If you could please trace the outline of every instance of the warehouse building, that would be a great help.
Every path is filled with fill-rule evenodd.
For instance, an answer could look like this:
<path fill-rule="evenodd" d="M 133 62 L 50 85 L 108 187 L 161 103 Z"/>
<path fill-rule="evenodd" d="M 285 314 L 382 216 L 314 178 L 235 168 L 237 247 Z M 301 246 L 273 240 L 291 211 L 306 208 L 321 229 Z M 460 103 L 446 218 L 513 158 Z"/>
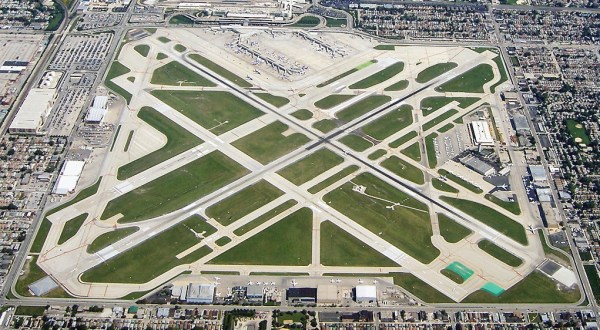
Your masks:
<path fill-rule="evenodd" d="M 186 301 L 189 303 L 205 304 L 209 304 L 213 303 L 215 292 L 215 286 L 211 284 L 204 284 L 190 283 L 188 287 Z"/>
<path fill-rule="evenodd" d="M 32 88 L 18 110 L 9 128 L 9 133 L 24 134 L 36 134 L 43 125 L 53 106 L 56 96 L 55 89 L 37 88 Z"/>
<path fill-rule="evenodd" d="M 328 305 L 339 304 L 339 294 L 337 285 L 327 284 L 321 284 L 317 286 L 317 296 L 319 299 L 319 304 Z"/>
<path fill-rule="evenodd" d="M 362 303 L 366 302 L 369 303 L 376 302 L 377 298 L 377 293 L 376 286 L 374 285 L 358 285 L 355 289 L 355 301 L 358 303 Z"/>
<path fill-rule="evenodd" d="M 289 288 L 287 291 L 287 300 L 291 303 L 317 303 L 317 288 Z"/>
<path fill-rule="evenodd" d="M 92 124 L 97 124 L 101 123 L 107 111 L 108 96 L 95 96 L 92 105 L 88 111 L 85 118 L 85 122 Z"/>
<path fill-rule="evenodd" d="M 490 129 L 487 121 L 478 120 L 470 123 L 471 132 L 473 141 L 475 145 L 480 146 L 494 146 L 494 141 L 491 135 Z"/>
<path fill-rule="evenodd" d="M 263 286 L 248 286 L 246 292 L 246 299 L 250 302 L 263 302 L 264 296 L 264 291 Z"/>
<path fill-rule="evenodd" d="M 459 159 L 462 164 L 476 172 L 481 175 L 485 176 L 489 176 L 496 173 L 495 168 L 483 161 L 473 155 L 468 155 Z"/>
<path fill-rule="evenodd" d="M 60 195 L 65 195 L 74 191 L 76 187 L 78 181 L 83 170 L 85 163 L 84 161 L 66 161 L 63 166 L 60 173 L 53 190 L 53 193 Z"/>

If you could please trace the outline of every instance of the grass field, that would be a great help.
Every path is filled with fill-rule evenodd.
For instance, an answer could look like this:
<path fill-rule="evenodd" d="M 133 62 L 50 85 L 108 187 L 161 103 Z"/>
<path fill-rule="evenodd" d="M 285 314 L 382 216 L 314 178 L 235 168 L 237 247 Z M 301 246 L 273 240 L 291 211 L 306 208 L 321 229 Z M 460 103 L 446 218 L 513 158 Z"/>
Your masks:
<path fill-rule="evenodd" d="M 567 129 L 569 133 L 574 139 L 578 138 L 581 139 L 581 143 L 588 145 L 592 142 L 591 141 L 586 131 L 585 127 L 581 124 L 572 119 L 568 119 L 566 122 Z"/>
<path fill-rule="evenodd" d="M 229 265 L 233 264 L 248 265 L 291 265 L 302 266 L 310 264 L 311 260 L 311 245 L 312 219 L 313 215 L 311 209 L 307 208 L 302 208 L 255 235 L 226 251 L 209 262 L 212 264 L 225 264 Z"/>
<path fill-rule="evenodd" d="M 176 255 L 197 244 L 201 241 L 191 230 L 197 233 L 204 233 L 204 237 L 208 236 L 217 230 L 211 226 L 202 218 L 196 214 L 187 219 L 127 250 L 83 273 L 81 277 L 82 281 L 87 282 L 116 283 L 144 283 L 151 280 L 178 265 L 194 262 L 210 252 L 210 248 L 204 246 L 182 258 L 177 260 Z"/>
<path fill-rule="evenodd" d="M 138 117 L 163 134 L 167 137 L 167 142 L 163 147 L 122 166 L 118 169 L 117 176 L 118 180 L 124 180 L 144 171 L 200 144 L 204 142 L 151 107 L 142 107 L 138 113 Z"/>
<path fill-rule="evenodd" d="M 497 86 L 508 80 L 508 75 L 506 71 L 506 68 L 503 63 L 501 55 L 499 55 L 493 59 L 497 66 L 499 70 L 500 76 L 500 80 L 489 88 L 492 93 L 495 93 L 495 90 Z"/>
<path fill-rule="evenodd" d="M 412 106 L 405 104 L 366 125 L 361 128 L 362 132 L 377 140 L 382 140 L 405 128 L 413 122 L 412 110 Z"/>
<path fill-rule="evenodd" d="M 44 315 L 46 308 L 45 306 L 26 306 L 20 305 L 22 306 L 17 306 L 14 314 L 17 315 L 24 315 L 28 316 L 37 317 Z"/>
<path fill-rule="evenodd" d="M 224 133 L 253 119 L 261 116 L 264 113 L 230 93 L 223 91 L 183 91 L 155 90 L 150 93 L 203 127 L 218 135 Z"/>
<path fill-rule="evenodd" d="M 222 77 L 232 82 L 240 87 L 247 88 L 253 86 L 244 79 L 238 76 L 226 69 L 221 66 L 198 54 L 192 54 L 188 57 L 193 60 Z"/>
<path fill-rule="evenodd" d="M 167 55 L 163 53 L 158 53 L 156 57 L 157 60 L 162 60 L 168 58 L 168 55 Z"/>
<path fill-rule="evenodd" d="M 466 213 L 485 224 L 493 228 L 503 234 L 524 245 L 527 245 L 526 231 L 521 224 L 489 207 L 473 201 L 442 196 L 441 199 L 454 207 Z"/>
<path fill-rule="evenodd" d="M 310 110 L 306 109 L 300 109 L 296 111 L 290 114 L 297 119 L 302 120 L 307 120 L 312 118 L 313 116 L 312 112 Z"/>
<path fill-rule="evenodd" d="M 58 240 L 58 245 L 62 244 L 67 241 L 74 236 L 75 236 L 87 218 L 89 214 L 87 212 L 69 220 L 65 223 L 62 231 L 60 236 Z"/>
<path fill-rule="evenodd" d="M 337 189 L 330 192 L 323 197 L 324 201 L 362 226 L 371 231 L 411 256 L 424 263 L 429 263 L 439 255 L 439 251 L 435 248 L 431 242 L 432 231 L 427 206 L 379 179 L 369 173 L 362 173 Z M 393 203 L 402 203 L 392 209 L 385 207 L 391 205 L 390 203 L 353 191 L 353 184 L 366 186 L 365 193 L 378 198 L 389 200 Z M 398 228 L 411 228 L 411 230 L 398 230 Z"/>
<path fill-rule="evenodd" d="M 283 192 L 265 180 L 261 180 L 256 183 L 245 188 L 211 206 L 206 209 L 206 216 L 213 218 L 222 225 L 226 226 L 238 220 L 244 216 L 254 211 L 281 196 Z"/>
<path fill-rule="evenodd" d="M 333 94 L 325 97 L 315 102 L 314 104 L 317 108 L 324 109 L 329 109 L 342 103 L 354 97 L 354 95 L 340 94 Z"/>
<path fill-rule="evenodd" d="M 308 190 L 309 193 L 314 194 L 328 187 L 334 183 L 355 172 L 360 168 L 356 165 L 351 165 L 336 173 L 330 177 L 324 180 L 310 188 Z"/>
<path fill-rule="evenodd" d="M 274 106 L 279 108 L 289 103 L 290 101 L 288 98 L 280 96 L 273 95 L 269 93 L 254 93 L 254 95 Z"/>
<path fill-rule="evenodd" d="M 391 273 L 394 279 L 394 284 L 400 286 L 418 298 L 425 302 L 432 303 L 450 303 L 454 302 L 454 301 L 437 290 L 410 273 Z"/>
<path fill-rule="evenodd" d="M 172 61 L 156 69 L 153 73 L 150 83 L 158 85 L 181 86 L 206 86 L 210 87 L 217 86 L 213 82 L 191 70 L 185 66 L 176 61 Z"/>
<path fill-rule="evenodd" d="M 313 27 L 317 26 L 320 22 L 320 21 L 319 17 L 313 16 L 305 16 L 293 24 L 289 25 L 291 27 Z"/>
<path fill-rule="evenodd" d="M 457 176 L 445 170 L 441 169 L 437 172 L 441 175 L 452 181 L 473 192 L 479 194 L 483 192 L 484 191 L 480 188 Z"/>
<path fill-rule="evenodd" d="M 246 174 L 249 171 L 219 151 L 215 151 L 174 170 L 110 201 L 106 207 L 101 217 L 104 220 L 120 213 L 124 216 L 118 221 L 124 223 L 138 221 L 155 217 L 177 210 L 210 193 L 234 181 Z"/>
<path fill-rule="evenodd" d="M 94 253 L 99 251 L 110 245 L 111 245 L 132 234 L 138 231 L 140 229 L 136 227 L 129 227 L 127 228 L 116 229 L 114 230 L 100 235 L 93 241 L 87 247 L 87 253 Z"/>
<path fill-rule="evenodd" d="M 387 154 L 387 151 L 383 149 L 380 149 L 376 150 L 368 155 L 368 159 L 373 160 L 379 159 L 380 158 L 386 154 Z"/>
<path fill-rule="evenodd" d="M 326 17 L 326 26 L 329 27 L 341 27 L 346 25 L 347 24 L 347 20 L 345 18 L 343 19 L 338 19 Z"/>
<path fill-rule="evenodd" d="M 369 141 L 360 136 L 353 134 L 349 134 L 339 139 L 339 141 L 349 147 L 353 150 L 360 152 L 361 152 L 373 146 L 373 144 Z"/>
<path fill-rule="evenodd" d="M 437 133 L 433 133 L 426 136 L 425 140 L 427 156 L 428 160 L 428 166 L 431 168 L 435 168 L 437 165 L 437 159 L 435 150 L 434 141 L 437 137 L 438 135 Z"/>
<path fill-rule="evenodd" d="M 182 25 L 189 25 L 194 23 L 194 21 L 188 17 L 184 15 L 175 15 L 169 20 L 169 24 Z"/>
<path fill-rule="evenodd" d="M 117 61 L 114 61 L 110 67 L 104 81 L 104 85 L 111 90 L 117 94 L 122 96 L 126 101 L 128 105 L 131 101 L 132 95 L 111 80 L 113 79 L 126 74 L 130 72 L 131 70 Z"/>
<path fill-rule="evenodd" d="M 315 152 L 289 165 L 277 172 L 279 174 L 286 179 L 298 186 L 316 177 L 320 174 L 342 163 L 345 160 L 340 156 L 326 148 L 321 148 Z"/>
<path fill-rule="evenodd" d="M 123 150 L 125 152 L 127 152 L 129 149 L 130 144 L 132 140 L 133 136 L 135 132 L 135 130 L 130 130 L 130 133 L 129 131 L 128 136 L 125 144 Z"/>
<path fill-rule="evenodd" d="M 289 200 L 284 202 L 268 211 L 255 219 L 244 225 L 234 230 L 234 235 L 241 236 L 269 220 L 289 209 L 297 204 L 297 200 Z"/>
<path fill-rule="evenodd" d="M 349 122 L 367 113 L 376 108 L 385 104 L 391 100 L 391 97 L 386 95 L 371 95 L 337 112 L 335 115 L 337 118 L 345 122 Z"/>
<path fill-rule="evenodd" d="M 453 127 L 454 129 L 454 125 L 451 123 L 449 123 L 439 128 L 438 131 L 440 133 L 444 133 L 452 129 Z"/>
<path fill-rule="evenodd" d="M 383 44 L 382 45 L 378 45 L 374 47 L 374 49 L 379 50 L 395 50 L 395 45 Z"/>
<path fill-rule="evenodd" d="M 399 176 L 410 181 L 420 185 L 425 183 L 424 179 L 424 175 L 422 171 L 416 167 L 409 163 L 395 156 L 392 156 L 382 162 L 381 161 L 381 166 L 389 170 Z"/>
<path fill-rule="evenodd" d="M 312 125 L 312 127 L 322 132 L 323 133 L 327 133 L 338 127 L 337 123 L 333 120 L 329 119 L 323 119 L 316 122 Z"/>
<path fill-rule="evenodd" d="M 186 51 L 187 49 L 186 47 L 180 44 L 176 44 L 174 47 L 174 50 L 181 53 Z"/>
<path fill-rule="evenodd" d="M 27 297 L 31 297 L 33 296 L 29 293 L 28 286 L 33 283 L 47 276 L 47 274 L 36 264 L 38 256 L 32 256 L 30 260 L 26 261 L 23 274 L 18 277 L 15 286 L 15 290 L 19 295 Z M 59 287 L 51 291 L 44 295 L 44 297 L 51 298 L 70 298 L 71 296 L 66 293 L 63 289 Z"/>
<path fill-rule="evenodd" d="M 157 38 L 160 42 L 164 43 L 168 43 L 171 42 L 171 39 L 170 39 L 166 37 L 162 36 Z"/>
<path fill-rule="evenodd" d="M 406 143 L 417 136 L 417 132 L 415 131 L 411 131 L 405 135 L 389 143 L 388 146 L 392 148 L 396 148 Z"/>
<path fill-rule="evenodd" d="M 115 143 L 118 137 L 121 127 L 121 125 L 119 125 L 116 130 L 112 139 L 112 141 L 110 151 L 111 152 L 113 151 Z"/>
<path fill-rule="evenodd" d="M 227 244 L 232 241 L 232 239 L 226 236 L 223 236 L 215 241 L 215 245 L 216 244 L 219 246 L 223 246 Z"/>
<path fill-rule="evenodd" d="M 400 152 L 403 154 L 418 162 L 422 161 L 421 160 L 421 156 L 420 143 L 417 141 L 404 149 Z"/>
<path fill-rule="evenodd" d="M 233 142 L 232 145 L 253 158 L 263 164 L 267 164 L 310 141 L 310 139 L 301 133 L 295 132 L 285 136 L 282 133 L 286 132 L 289 127 L 282 122 L 276 121 Z"/>
<path fill-rule="evenodd" d="M 450 185 L 443 181 L 439 179 L 435 178 L 432 179 L 432 184 L 435 189 L 446 192 L 453 193 L 457 193 L 460 191 L 459 190 Z"/>
<path fill-rule="evenodd" d="M 517 215 L 521 214 L 521 210 L 519 206 L 518 200 L 515 198 L 513 202 L 507 201 L 505 201 L 495 196 L 490 194 L 486 194 L 485 197 L 486 199 L 516 215 Z"/>
<path fill-rule="evenodd" d="M 401 91 L 407 88 L 409 84 L 408 80 L 401 80 L 385 88 L 384 91 Z"/>
<path fill-rule="evenodd" d="M 368 88 L 386 81 L 396 75 L 403 71 L 404 67 L 404 62 L 397 62 L 361 80 L 353 84 L 352 84 L 347 88 L 352 89 L 363 89 Z"/>
<path fill-rule="evenodd" d="M 537 271 L 529 275 L 523 280 L 507 290 L 504 293 L 497 297 L 491 294 L 481 290 L 475 292 L 465 298 L 461 303 L 500 303 L 505 304 L 509 303 L 513 304 L 520 303 L 573 303 L 578 301 L 580 297 L 579 291 L 575 289 L 570 291 L 557 289 L 556 285 L 551 279 Z"/>
<path fill-rule="evenodd" d="M 478 93 L 484 93 L 483 85 L 494 78 L 494 74 L 492 68 L 489 64 L 481 64 L 435 88 L 436 91 L 445 92 L 455 92 Z"/>
<path fill-rule="evenodd" d="M 425 83 L 457 67 L 459 64 L 452 62 L 447 62 L 445 63 L 438 63 L 431 66 L 425 69 L 418 74 L 415 80 L 419 83 Z"/>
<path fill-rule="evenodd" d="M 134 46 L 134 50 L 144 57 L 147 57 L 148 54 L 151 46 L 142 44 L 140 45 L 138 45 Z"/>
<path fill-rule="evenodd" d="M 361 70 L 377 62 L 376 60 L 372 60 L 359 64 L 356 68 L 357 70 Z"/>
<path fill-rule="evenodd" d="M 30 252 L 33 253 L 40 253 L 46 238 L 48 233 L 51 227 L 51 222 L 47 218 L 48 216 L 89 197 L 97 193 L 101 180 L 101 176 L 93 185 L 83 189 L 72 199 L 58 206 L 53 208 L 49 211 L 47 211 L 37 232 L 31 247 Z"/>
<path fill-rule="evenodd" d="M 397 267 L 398 265 L 390 259 L 329 221 L 321 222 L 320 233 L 321 242 L 320 246 L 321 264 L 328 266 L 376 267 Z"/>
<path fill-rule="evenodd" d="M 422 125 L 423 132 L 429 130 L 435 126 L 447 120 L 454 115 L 458 113 L 458 111 L 454 109 L 449 109 L 451 110 L 446 111 L 442 114 L 431 120 Z"/>
<path fill-rule="evenodd" d="M 472 231 L 451 219 L 443 214 L 439 213 L 437 214 L 440 233 L 445 240 L 450 243 L 456 243 L 465 238 L 472 233 Z"/>
<path fill-rule="evenodd" d="M 362 64 L 357 67 L 353 68 L 326 81 L 317 85 L 318 88 L 324 87 L 351 74 L 358 71 L 363 68 L 367 66 L 366 64 Z M 378 61 L 373 59 L 374 60 L 370 60 L 370 63 L 375 63 Z"/>
<path fill-rule="evenodd" d="M 452 102 L 453 101 L 457 101 L 460 107 L 464 109 L 468 107 L 481 99 L 477 98 L 469 97 L 453 97 L 435 96 L 433 97 L 428 97 L 423 99 L 420 104 L 421 110 L 422 108 L 423 116 L 427 116 L 439 109 Z"/>
<path fill-rule="evenodd" d="M 495 258 L 508 265 L 512 267 L 516 267 L 520 266 L 523 262 L 523 260 L 517 257 L 488 240 L 484 240 L 478 242 L 478 247 Z"/>
<path fill-rule="evenodd" d="M 593 265 L 584 265 L 585 271 L 586 274 L 593 292 L 594 298 L 596 302 L 600 302 L 600 278 L 597 271 L 595 266 Z"/>
<path fill-rule="evenodd" d="M 459 275 L 453 271 L 452 271 L 448 269 L 443 269 L 439 272 L 450 279 L 456 283 L 461 284 L 464 282 L 464 279 Z"/>

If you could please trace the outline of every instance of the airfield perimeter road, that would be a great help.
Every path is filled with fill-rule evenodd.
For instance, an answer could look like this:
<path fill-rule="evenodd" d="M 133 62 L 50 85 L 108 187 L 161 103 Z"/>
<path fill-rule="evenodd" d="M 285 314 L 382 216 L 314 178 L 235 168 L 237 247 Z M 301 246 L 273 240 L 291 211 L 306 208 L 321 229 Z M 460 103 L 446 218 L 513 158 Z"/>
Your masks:
<path fill-rule="evenodd" d="M 373 166 L 361 157 L 352 153 L 348 153 L 349 156 L 359 163 L 375 172 L 380 176 L 386 179 L 387 182 L 391 181 L 409 191 L 426 199 L 431 203 L 452 214 L 456 217 L 462 218 L 461 216 L 443 204 L 424 195 L 417 189 L 398 180 L 389 173 Z M 98 300 L 88 299 L 70 299 L 64 300 L 50 299 L 24 298 L 15 304 L 26 303 L 30 305 L 43 301 L 42 304 L 50 302 L 54 304 L 62 304 L 85 303 L 92 301 L 101 302 L 118 302 L 118 300 L 108 300 L 102 299 Z M 133 6 L 128 9 L 128 14 L 119 26 L 115 28 L 115 36 L 112 47 L 113 53 L 123 36 L 126 30 L 133 26 L 128 23 L 128 18 L 131 13 Z M 335 143 L 331 143 L 330 139 L 341 133 L 335 132 L 324 138 L 317 136 L 315 137 L 319 139 L 318 144 L 326 144 L 339 151 L 345 153 L 348 151 L 344 148 Z M 14 282 L 16 272 L 21 269 L 26 253 L 19 253 L 13 265 L 19 267 L 13 267 L 9 274 L 8 281 Z M 57 50 L 58 40 L 63 38 L 55 38 L 51 50 L 46 58 L 38 63 L 38 69 L 46 66 L 47 62 L 51 56 L 49 55 Z M 210 72 L 205 71 L 204 73 L 242 94 L 246 92 L 238 88 L 214 75 Z M 584 291 L 590 296 L 591 290 L 585 276 L 581 276 L 584 280 Z M 549 310 L 563 310 L 565 305 L 548 305 L 543 308 L 549 308 Z M 300 125 L 297 125 L 292 121 L 296 129 L 303 131 L 307 131 L 312 137 L 314 134 Z M 486 306 L 470 306 L 460 305 L 459 309 L 472 308 L 483 308 Z M 252 101 L 262 103 L 262 108 L 270 109 L 270 105 L 257 100 Z M 66 18 L 60 33 L 61 33 L 65 26 L 68 26 L 69 18 Z M 517 308 L 521 307 L 526 308 L 531 307 L 531 305 L 526 305 L 511 306 Z M 24 245 L 28 247 L 31 238 L 28 234 L 28 238 Z M 507 65 L 511 74 L 511 79 L 514 83 L 514 78 L 509 66 Z M 578 270 L 582 269 L 580 260 L 578 266 Z M 453 305 L 443 305 L 446 309 Z M 5 285 L 5 290 L 9 286 Z M 384 108 L 379 111 L 385 111 Z M 364 118 L 363 121 L 368 118 Z"/>

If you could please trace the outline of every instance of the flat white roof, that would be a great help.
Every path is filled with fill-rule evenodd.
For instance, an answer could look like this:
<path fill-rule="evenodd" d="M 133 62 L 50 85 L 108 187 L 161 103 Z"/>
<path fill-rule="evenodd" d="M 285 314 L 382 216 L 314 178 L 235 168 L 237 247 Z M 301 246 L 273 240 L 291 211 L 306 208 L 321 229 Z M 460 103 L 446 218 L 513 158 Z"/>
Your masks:
<path fill-rule="evenodd" d="M 79 177 L 77 176 L 59 176 L 54 188 L 54 193 L 61 195 L 65 195 L 75 190 Z"/>
<path fill-rule="evenodd" d="M 48 89 L 32 88 L 29 92 L 18 111 L 9 128 L 9 130 L 24 130 L 35 131 L 41 126 L 51 110 L 55 94 L 55 89 Z"/>
<path fill-rule="evenodd" d="M 571 270 L 568 269 L 564 267 L 561 267 L 558 271 L 553 274 L 552 277 L 554 279 L 562 284 L 567 287 L 571 287 L 575 285 L 577 283 L 577 279 L 575 273 Z"/>
<path fill-rule="evenodd" d="M 85 121 L 88 122 L 101 122 L 103 118 L 106 113 L 106 108 L 94 107 L 93 107 L 89 109 L 87 115 L 86 113 Z"/>
<path fill-rule="evenodd" d="M 472 121 L 471 125 L 474 136 L 475 142 L 479 144 L 494 144 L 494 141 L 491 135 L 489 127 L 487 121 Z"/>
<path fill-rule="evenodd" d="M 107 106 L 108 100 L 108 96 L 103 96 L 99 95 L 101 96 L 95 96 L 92 107 L 95 108 L 104 108 L 104 110 Z"/>
<path fill-rule="evenodd" d="M 83 169 L 85 162 L 83 161 L 66 161 L 61 172 L 61 175 L 66 176 L 79 176 L 81 173 Z"/>
<path fill-rule="evenodd" d="M 372 285 L 360 285 L 356 286 L 356 295 L 357 299 L 363 299 L 367 298 L 372 299 L 376 299 L 376 286 Z"/>

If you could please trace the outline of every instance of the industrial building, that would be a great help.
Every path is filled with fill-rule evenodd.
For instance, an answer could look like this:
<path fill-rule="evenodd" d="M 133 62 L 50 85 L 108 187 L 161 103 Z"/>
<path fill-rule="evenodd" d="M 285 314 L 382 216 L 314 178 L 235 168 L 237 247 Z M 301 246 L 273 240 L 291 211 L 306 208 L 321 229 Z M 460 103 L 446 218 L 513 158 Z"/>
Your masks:
<path fill-rule="evenodd" d="M 26 134 L 36 134 L 44 123 L 51 110 L 56 98 L 56 89 L 38 88 L 32 88 L 18 110 L 9 128 L 9 133 Z"/>
<path fill-rule="evenodd" d="M 485 176 L 489 176 L 496 173 L 496 169 L 494 167 L 483 161 L 473 155 L 468 155 L 459 159 L 462 164 L 476 172 L 481 175 Z"/>
<path fill-rule="evenodd" d="M 339 293 L 337 285 L 327 284 L 321 284 L 317 286 L 317 295 L 319 299 L 319 304 L 330 305 L 339 303 Z"/>
<path fill-rule="evenodd" d="M 188 286 L 186 301 L 189 303 L 208 304 L 213 303 L 215 292 L 215 286 L 211 284 L 204 284 L 190 283 Z"/>
<path fill-rule="evenodd" d="M 494 141 L 491 135 L 489 125 L 487 121 L 478 120 L 470 123 L 471 132 L 473 141 L 475 145 L 480 146 L 494 146 Z"/>
<path fill-rule="evenodd" d="M 20 73 L 27 68 L 27 66 L 29 62 L 25 61 L 5 61 L 0 68 L 0 73 Z"/>
<path fill-rule="evenodd" d="M 65 195 L 75 190 L 76 186 L 84 167 L 85 163 L 84 161 L 66 161 L 63 166 L 53 189 L 53 193 L 60 195 Z"/>
<path fill-rule="evenodd" d="M 355 289 L 355 301 L 358 303 L 362 303 L 366 302 L 369 303 L 376 302 L 377 298 L 377 290 L 375 285 L 358 285 Z"/>
<path fill-rule="evenodd" d="M 107 111 L 108 96 L 95 96 L 92 105 L 88 111 L 85 118 L 85 123 L 97 124 L 101 123 Z"/>
<path fill-rule="evenodd" d="M 287 300 L 291 303 L 317 303 L 317 288 L 289 288 L 287 291 Z"/>
<path fill-rule="evenodd" d="M 263 286 L 248 286 L 246 292 L 246 299 L 250 302 L 263 302 L 264 296 L 264 291 Z"/>
<path fill-rule="evenodd" d="M 543 165 L 529 165 L 529 171 L 532 177 L 533 181 L 537 184 L 541 183 L 546 182 L 547 178 L 546 172 Z"/>

